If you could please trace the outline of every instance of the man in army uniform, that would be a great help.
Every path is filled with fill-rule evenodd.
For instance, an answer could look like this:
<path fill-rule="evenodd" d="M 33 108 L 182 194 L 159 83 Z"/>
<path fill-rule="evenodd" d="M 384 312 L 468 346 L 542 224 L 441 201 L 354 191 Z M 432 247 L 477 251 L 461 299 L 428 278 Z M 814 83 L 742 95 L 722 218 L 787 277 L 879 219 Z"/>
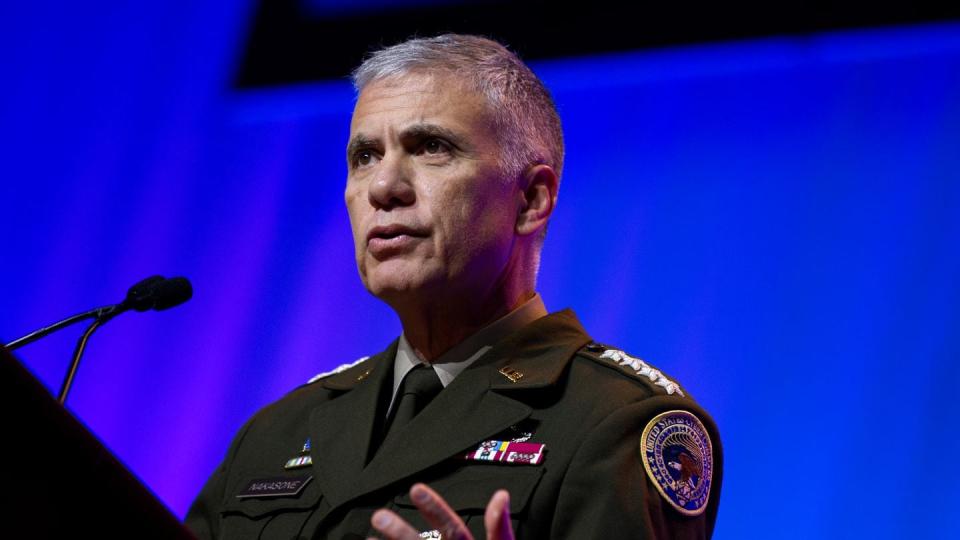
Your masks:
<path fill-rule="evenodd" d="M 192 506 L 185 522 L 201 538 L 507 538 L 706 538 L 711 535 L 719 502 L 721 455 L 716 425 L 679 385 L 638 358 L 592 341 L 570 310 L 549 314 L 535 288 L 540 252 L 548 220 L 556 204 L 563 153 L 559 116 L 545 87 L 517 57 L 496 42 L 473 36 L 448 35 L 408 41 L 373 54 L 353 75 L 358 94 L 347 149 L 348 174 L 345 196 L 353 231 L 359 272 L 366 289 L 392 307 L 402 323 L 402 334 L 382 352 L 318 377 L 258 412 L 240 430 L 223 460 Z"/>

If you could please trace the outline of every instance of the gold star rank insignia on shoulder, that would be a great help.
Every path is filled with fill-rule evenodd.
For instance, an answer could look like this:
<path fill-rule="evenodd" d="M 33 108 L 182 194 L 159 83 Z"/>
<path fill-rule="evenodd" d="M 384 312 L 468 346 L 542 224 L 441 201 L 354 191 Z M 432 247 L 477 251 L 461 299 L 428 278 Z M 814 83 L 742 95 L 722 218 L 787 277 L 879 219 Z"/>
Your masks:
<path fill-rule="evenodd" d="M 709 499 L 713 468 L 712 442 L 704 426 L 694 414 L 681 410 L 671 410 L 655 416 L 644 429 L 640 444 L 640 455 L 647 473 L 661 495 L 680 513 L 690 516 L 697 516 L 705 511 Z"/>

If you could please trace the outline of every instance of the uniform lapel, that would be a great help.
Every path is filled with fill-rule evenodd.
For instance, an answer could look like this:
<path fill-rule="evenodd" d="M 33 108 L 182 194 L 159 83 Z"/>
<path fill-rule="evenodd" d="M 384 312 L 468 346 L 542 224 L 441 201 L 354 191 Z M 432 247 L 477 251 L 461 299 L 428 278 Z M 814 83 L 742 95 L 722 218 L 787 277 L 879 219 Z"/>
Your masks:
<path fill-rule="evenodd" d="M 486 370 L 468 370 L 463 372 L 402 430 L 385 442 L 360 478 L 357 495 L 368 493 L 414 474 L 447 459 L 529 416 L 533 409 L 523 403 L 490 391 L 490 379 Z"/>
<path fill-rule="evenodd" d="M 555 384 L 578 349 L 590 341 L 573 313 L 568 310 L 549 315 L 528 325 L 495 345 L 483 358 L 463 372 L 400 432 L 386 441 L 360 476 L 349 499 L 363 495 L 408 477 L 468 450 L 530 416 L 532 408 L 523 401 L 523 390 L 541 388 Z M 515 381 L 504 375 L 504 371 L 523 374 Z M 336 504 L 344 503 L 348 499 L 339 499 Z M 348 410 L 345 406 L 337 412 Z"/>
<path fill-rule="evenodd" d="M 356 487 L 356 483 L 362 472 L 369 452 L 374 429 L 377 424 L 378 405 L 379 397 L 385 386 L 391 384 L 392 366 L 397 347 L 396 340 L 386 350 L 357 366 L 318 382 L 326 388 L 337 391 L 350 390 L 346 393 L 316 407 L 311 414 L 309 423 L 313 461 L 313 468 L 325 497 L 333 507 L 350 498 Z"/>

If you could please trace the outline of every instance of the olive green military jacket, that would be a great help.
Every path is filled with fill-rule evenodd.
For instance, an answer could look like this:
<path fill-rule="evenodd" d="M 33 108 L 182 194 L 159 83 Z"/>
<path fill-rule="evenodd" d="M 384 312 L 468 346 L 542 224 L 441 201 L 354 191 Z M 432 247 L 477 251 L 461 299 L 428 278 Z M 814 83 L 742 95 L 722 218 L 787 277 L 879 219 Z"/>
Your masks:
<path fill-rule="evenodd" d="M 391 508 L 421 530 L 430 529 L 410 501 L 407 490 L 415 481 L 428 483 L 461 515 L 476 538 L 484 538 L 483 511 L 494 492 L 502 487 L 510 491 L 512 524 L 518 538 L 709 538 L 716 518 L 722 474 L 722 458 L 717 429 L 708 414 L 676 384 L 640 360 L 592 342 L 569 309 L 543 317 L 502 340 L 452 381 L 415 419 L 376 449 L 384 404 L 389 399 L 397 341 L 382 352 L 344 370 L 301 387 L 255 414 L 236 435 L 221 465 L 209 479 L 187 514 L 186 524 L 201 539 L 364 538 L 373 533 L 368 519 L 380 507 Z M 545 444 L 537 465 L 465 459 L 485 441 L 492 440 Z"/>

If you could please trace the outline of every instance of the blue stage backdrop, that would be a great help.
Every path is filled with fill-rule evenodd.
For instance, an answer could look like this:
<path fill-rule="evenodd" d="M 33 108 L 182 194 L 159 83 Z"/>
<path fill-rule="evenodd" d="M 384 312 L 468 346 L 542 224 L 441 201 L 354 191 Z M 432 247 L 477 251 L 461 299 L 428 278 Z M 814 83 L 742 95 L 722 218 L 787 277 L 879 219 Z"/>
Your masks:
<path fill-rule="evenodd" d="M 645 358 L 684 383 L 715 416 L 722 430 L 727 458 L 717 538 L 956 538 L 960 531 L 960 432 L 960 218 L 960 25 L 935 25 L 749 41 L 537 63 L 535 67 L 555 93 L 567 135 L 568 162 L 542 265 L 540 290 L 551 310 L 572 306 L 595 337 Z M 357 277 L 343 196 L 344 150 L 353 97 L 347 81 L 252 92 L 229 88 L 253 7 L 249 2 L 93 4 L 5 6 L 0 43 L 8 66 L 0 86 L 2 130 L 2 263 L 0 333 L 4 341 L 71 313 L 121 299 L 128 285 L 150 274 L 185 275 L 195 284 L 195 299 L 173 311 L 121 317 L 95 335 L 77 379 L 69 407 L 181 517 L 246 417 L 316 374 L 383 348 L 400 330 L 391 312 L 365 293 Z M 23 361 L 53 390 L 59 386 L 78 328 L 21 350 Z M 329 51 L 304 51 L 320 62 Z"/>

